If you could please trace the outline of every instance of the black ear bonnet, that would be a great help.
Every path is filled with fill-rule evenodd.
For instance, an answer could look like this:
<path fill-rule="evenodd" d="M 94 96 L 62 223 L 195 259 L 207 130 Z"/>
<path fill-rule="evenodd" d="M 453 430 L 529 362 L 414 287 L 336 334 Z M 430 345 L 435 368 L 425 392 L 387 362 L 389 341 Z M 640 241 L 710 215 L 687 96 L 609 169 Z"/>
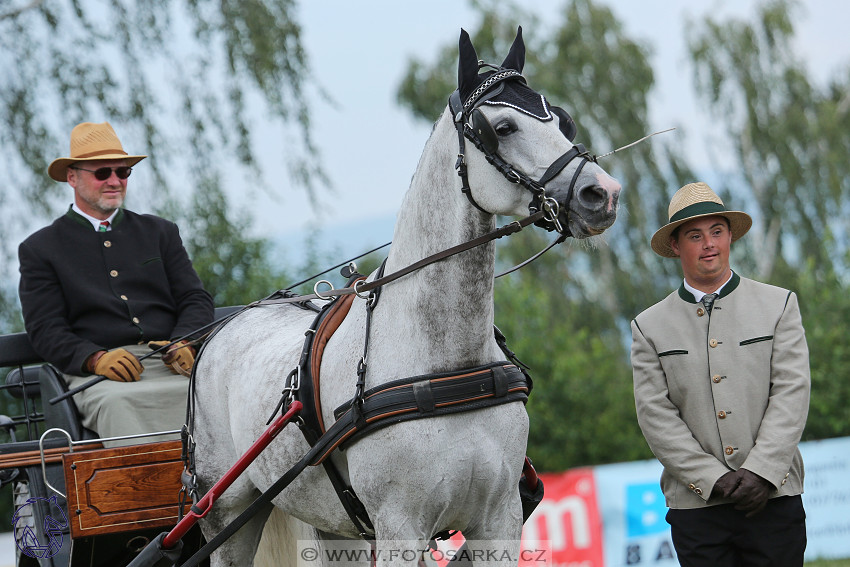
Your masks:
<path fill-rule="evenodd" d="M 525 61 L 525 47 L 522 35 L 522 28 L 519 27 L 514 41 L 507 56 L 500 66 L 485 64 L 479 60 L 468 33 L 462 29 L 459 42 L 458 90 L 453 97 L 456 105 L 463 103 L 463 112 L 469 125 L 481 141 L 484 148 L 488 153 L 495 153 L 498 148 L 498 138 L 495 131 L 478 107 L 484 104 L 509 106 L 542 121 L 552 120 L 553 116 L 559 118 L 559 129 L 571 143 L 576 137 L 576 124 L 566 111 L 558 107 L 551 107 L 543 96 L 527 86 L 525 79 L 521 74 Z M 453 112 L 457 112 L 460 108 L 453 108 Z M 484 68 L 485 72 L 479 73 Z"/>
<path fill-rule="evenodd" d="M 550 106 L 544 96 L 534 91 L 526 85 L 521 76 L 517 80 L 504 81 L 477 101 L 470 117 L 470 125 L 478 136 L 487 152 L 494 153 L 498 150 L 498 140 L 495 130 L 478 107 L 483 104 L 498 106 L 508 106 L 544 122 L 557 118 L 559 122 L 559 129 L 571 143 L 577 135 L 577 127 L 573 119 L 562 107 Z"/>

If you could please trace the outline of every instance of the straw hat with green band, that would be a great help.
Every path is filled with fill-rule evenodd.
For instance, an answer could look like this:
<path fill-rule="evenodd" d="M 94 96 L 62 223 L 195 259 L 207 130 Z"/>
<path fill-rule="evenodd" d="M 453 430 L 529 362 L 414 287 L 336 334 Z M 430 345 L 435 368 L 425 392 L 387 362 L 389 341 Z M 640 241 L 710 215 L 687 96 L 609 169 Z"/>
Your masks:
<path fill-rule="evenodd" d="M 79 162 L 119 159 L 126 160 L 126 166 L 132 166 L 146 157 L 145 155 L 129 155 L 124 151 L 120 141 L 111 125 L 107 122 L 99 123 L 85 123 L 75 126 L 71 133 L 70 142 L 70 157 L 57 158 L 48 166 L 48 173 L 51 178 L 57 181 L 67 181 L 67 168 L 73 164 Z"/>
<path fill-rule="evenodd" d="M 661 256 L 670 258 L 677 257 L 670 245 L 670 236 L 676 228 L 688 221 L 702 217 L 718 215 L 728 219 L 733 242 L 744 235 L 750 228 L 752 224 L 752 218 L 744 212 L 727 210 L 721 199 L 715 194 L 707 184 L 700 182 L 685 185 L 675 193 L 671 200 L 668 210 L 669 223 L 662 227 L 652 236 L 651 243 L 652 249 Z"/>

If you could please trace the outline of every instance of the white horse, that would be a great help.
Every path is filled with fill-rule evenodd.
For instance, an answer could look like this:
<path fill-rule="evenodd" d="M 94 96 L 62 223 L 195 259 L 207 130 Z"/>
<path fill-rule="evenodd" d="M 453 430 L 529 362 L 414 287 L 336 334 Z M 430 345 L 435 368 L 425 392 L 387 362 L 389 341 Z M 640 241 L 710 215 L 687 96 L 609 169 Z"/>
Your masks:
<path fill-rule="evenodd" d="M 585 153 L 550 170 L 550 165 L 575 147 L 564 135 L 571 119 L 562 111 L 553 113 L 544 98 L 527 87 L 520 75 L 526 54 L 520 30 L 502 67 L 481 70 L 469 36 L 461 31 L 458 100 L 468 102 L 463 111 L 448 108 L 435 124 L 400 210 L 385 273 L 390 274 L 434 253 L 482 235 L 495 227 L 495 215 L 525 216 L 534 195 L 508 172 L 509 179 L 486 159 L 482 146 L 529 178 L 554 177 L 545 181 L 549 225 L 580 239 L 601 233 L 614 222 L 620 186 Z M 462 530 L 478 565 L 504 565 L 506 556 L 516 558 L 522 529 L 521 505 L 517 488 L 526 451 L 528 417 L 521 401 L 471 411 L 396 423 L 363 436 L 331 457 L 373 520 L 378 565 L 414 565 L 434 535 L 445 530 Z M 384 286 L 371 320 L 365 381 L 367 389 L 393 380 L 484 365 L 506 358 L 494 339 L 494 242 L 424 267 Z M 304 338 L 315 314 L 290 305 L 267 305 L 249 309 L 224 326 L 206 345 L 196 368 L 195 413 L 196 466 L 201 488 L 207 490 L 261 434 L 280 397 L 286 375 L 297 365 Z M 209 540 L 310 449 L 297 427 L 287 427 L 215 504 L 201 526 Z M 352 398 L 366 338 L 366 302 L 358 298 L 328 344 L 321 365 L 322 419 L 328 428 L 335 420 L 332 410 Z M 273 501 L 287 516 L 314 527 L 321 537 L 350 538 L 368 549 L 337 497 L 322 467 L 309 467 Z M 251 565 L 268 512 L 266 508 L 212 555 L 213 567 Z M 456 173 L 459 139 L 455 117 L 458 125 L 476 123 L 469 133 L 482 139 L 481 146 L 465 145 L 464 160 L 468 175 L 469 196 L 460 190 L 464 180 Z M 286 552 L 294 564 L 306 536 L 295 529 Z M 496 544 L 504 553 L 474 555 L 476 550 L 488 551 Z M 325 564 L 320 557 L 303 565 Z"/>

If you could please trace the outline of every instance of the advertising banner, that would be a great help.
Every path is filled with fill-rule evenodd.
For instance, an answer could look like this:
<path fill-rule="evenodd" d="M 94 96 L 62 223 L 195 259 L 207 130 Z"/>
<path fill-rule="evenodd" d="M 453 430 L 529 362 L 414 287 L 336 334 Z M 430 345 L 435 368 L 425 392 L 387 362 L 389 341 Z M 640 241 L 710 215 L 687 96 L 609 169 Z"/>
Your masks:
<path fill-rule="evenodd" d="M 631 566 L 674 567 L 678 564 L 665 517 L 667 509 L 659 483 L 662 467 L 656 460 L 650 460 L 570 470 L 563 473 L 540 474 L 545 486 L 545 498 L 523 528 L 523 541 L 547 542 L 551 567 L 618 567 Z M 850 557 L 850 437 L 803 443 L 800 447 L 806 469 L 804 503 L 807 515 L 807 559 Z"/>

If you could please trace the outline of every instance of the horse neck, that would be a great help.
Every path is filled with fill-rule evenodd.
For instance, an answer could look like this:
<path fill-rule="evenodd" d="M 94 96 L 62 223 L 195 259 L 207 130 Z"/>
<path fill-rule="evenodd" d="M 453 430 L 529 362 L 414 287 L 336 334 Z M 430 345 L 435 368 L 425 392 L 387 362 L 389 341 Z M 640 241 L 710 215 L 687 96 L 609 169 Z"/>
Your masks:
<path fill-rule="evenodd" d="M 440 261 L 387 286 L 381 299 L 382 309 L 406 312 L 407 332 L 426 344 L 434 353 L 467 365 L 485 362 L 478 358 L 492 358 L 489 346 L 493 336 L 493 296 L 495 261 L 495 243 L 489 243 Z M 460 183 L 454 165 L 457 154 L 457 135 L 447 111 L 436 125 L 428 141 L 399 213 L 391 251 L 387 260 L 386 273 L 402 268 L 423 258 L 479 236 L 494 228 L 494 217 L 476 210 L 460 191 Z M 385 302 L 395 304 L 389 308 Z"/>

